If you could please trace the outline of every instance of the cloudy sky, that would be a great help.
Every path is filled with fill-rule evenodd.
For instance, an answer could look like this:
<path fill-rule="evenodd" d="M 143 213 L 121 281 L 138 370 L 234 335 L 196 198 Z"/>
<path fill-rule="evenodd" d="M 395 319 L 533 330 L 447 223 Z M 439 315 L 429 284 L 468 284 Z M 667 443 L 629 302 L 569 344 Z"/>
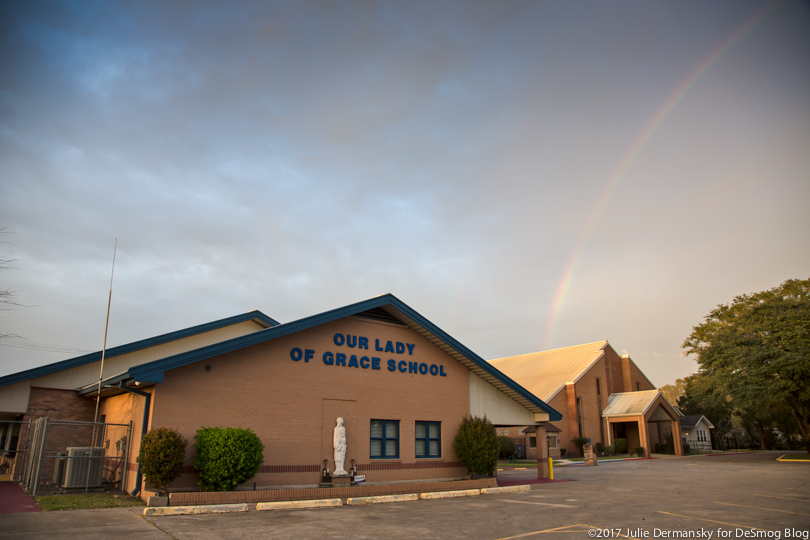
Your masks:
<path fill-rule="evenodd" d="M 618 352 L 627 352 L 658 387 L 697 371 L 694 360 L 682 357 L 681 342 L 715 305 L 810 274 L 810 4 L 797 0 L 606 1 L 192 2 L 24 2 L 0 3 L 0 228 L 0 257 L 15 261 L 0 273 L 0 288 L 13 290 L 22 307 L 0 313 L 0 332 L 21 336 L 0 342 L 0 376 L 101 349 L 114 245 L 118 241 L 107 346 L 114 346 L 257 309 L 283 323 L 390 292 L 487 360 L 607 339 Z"/>

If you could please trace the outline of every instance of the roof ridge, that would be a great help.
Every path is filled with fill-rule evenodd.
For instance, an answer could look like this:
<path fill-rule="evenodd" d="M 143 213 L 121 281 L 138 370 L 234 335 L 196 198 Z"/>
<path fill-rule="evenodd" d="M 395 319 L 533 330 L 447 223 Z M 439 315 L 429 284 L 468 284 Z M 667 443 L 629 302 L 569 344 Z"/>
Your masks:
<path fill-rule="evenodd" d="M 553 349 L 538 351 L 517 355 L 498 358 L 489 360 L 489 362 L 500 360 L 508 359 L 517 358 L 535 355 L 544 353 L 548 353 L 570 349 L 589 346 L 589 345 L 602 344 L 600 343 L 608 344 L 608 340 L 603 340 L 599 341 L 564 347 Z"/>

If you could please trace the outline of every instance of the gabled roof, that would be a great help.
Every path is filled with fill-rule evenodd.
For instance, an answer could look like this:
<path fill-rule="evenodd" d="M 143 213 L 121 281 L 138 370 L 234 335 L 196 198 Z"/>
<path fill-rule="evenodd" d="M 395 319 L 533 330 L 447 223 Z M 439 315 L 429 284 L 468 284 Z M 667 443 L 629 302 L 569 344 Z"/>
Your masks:
<path fill-rule="evenodd" d="M 519 382 L 544 401 L 549 402 L 569 382 L 577 382 L 603 355 L 609 343 L 605 340 L 577 346 L 538 352 L 516 356 L 490 360 L 489 363 Z"/>
<path fill-rule="evenodd" d="M 548 413 L 550 420 L 561 420 L 561 414 L 460 343 L 393 295 L 386 294 L 377 297 L 239 337 L 159 360 L 131 367 L 127 374 L 127 381 L 145 383 L 161 383 L 166 371 L 285 336 L 350 316 L 364 316 L 380 319 L 394 320 L 406 325 L 465 366 L 477 375 L 534 413 Z"/>
<path fill-rule="evenodd" d="M 701 419 L 705 419 L 706 423 L 711 430 L 715 427 L 704 415 L 682 415 L 680 419 L 680 424 L 681 428 L 694 428 L 700 423 Z"/>
<path fill-rule="evenodd" d="M 278 326 L 278 322 L 257 310 L 246 313 L 146 339 L 115 347 L 109 348 L 105 351 L 105 358 L 110 358 L 211 331 L 247 321 L 253 321 L 262 326 L 269 327 Z M 0 387 L 9 385 L 92 363 L 101 361 L 102 351 L 92 353 L 39 367 L 0 377 Z"/>
<path fill-rule="evenodd" d="M 657 390 L 650 390 L 646 391 L 642 391 L 619 393 L 611 394 L 608 399 L 609 403 L 602 413 L 603 417 L 618 416 L 632 416 L 645 414 L 650 407 L 661 393 Z"/>

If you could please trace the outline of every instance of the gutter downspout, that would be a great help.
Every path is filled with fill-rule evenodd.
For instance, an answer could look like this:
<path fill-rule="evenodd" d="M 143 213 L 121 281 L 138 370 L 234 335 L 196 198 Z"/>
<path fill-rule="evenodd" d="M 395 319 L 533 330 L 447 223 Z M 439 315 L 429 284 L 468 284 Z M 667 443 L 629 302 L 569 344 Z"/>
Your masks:
<path fill-rule="evenodd" d="M 151 401 L 151 394 L 137 389 L 126 386 L 122 380 L 118 387 L 123 390 L 129 392 L 145 397 L 145 402 L 143 419 L 142 424 L 141 440 L 148 430 L 148 424 Z M 142 479 L 141 463 L 138 463 L 136 478 L 136 485 L 134 490 L 130 494 L 133 496 L 137 496 L 141 489 Z"/>

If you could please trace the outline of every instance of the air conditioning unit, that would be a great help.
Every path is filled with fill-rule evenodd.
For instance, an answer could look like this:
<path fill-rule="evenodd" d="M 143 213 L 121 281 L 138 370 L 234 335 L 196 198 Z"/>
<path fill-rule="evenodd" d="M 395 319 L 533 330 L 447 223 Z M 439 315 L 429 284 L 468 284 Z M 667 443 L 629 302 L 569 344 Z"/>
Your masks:
<path fill-rule="evenodd" d="M 65 469 L 63 488 L 101 487 L 105 450 L 101 447 L 69 447 L 67 458 L 61 458 L 68 460 Z"/>

